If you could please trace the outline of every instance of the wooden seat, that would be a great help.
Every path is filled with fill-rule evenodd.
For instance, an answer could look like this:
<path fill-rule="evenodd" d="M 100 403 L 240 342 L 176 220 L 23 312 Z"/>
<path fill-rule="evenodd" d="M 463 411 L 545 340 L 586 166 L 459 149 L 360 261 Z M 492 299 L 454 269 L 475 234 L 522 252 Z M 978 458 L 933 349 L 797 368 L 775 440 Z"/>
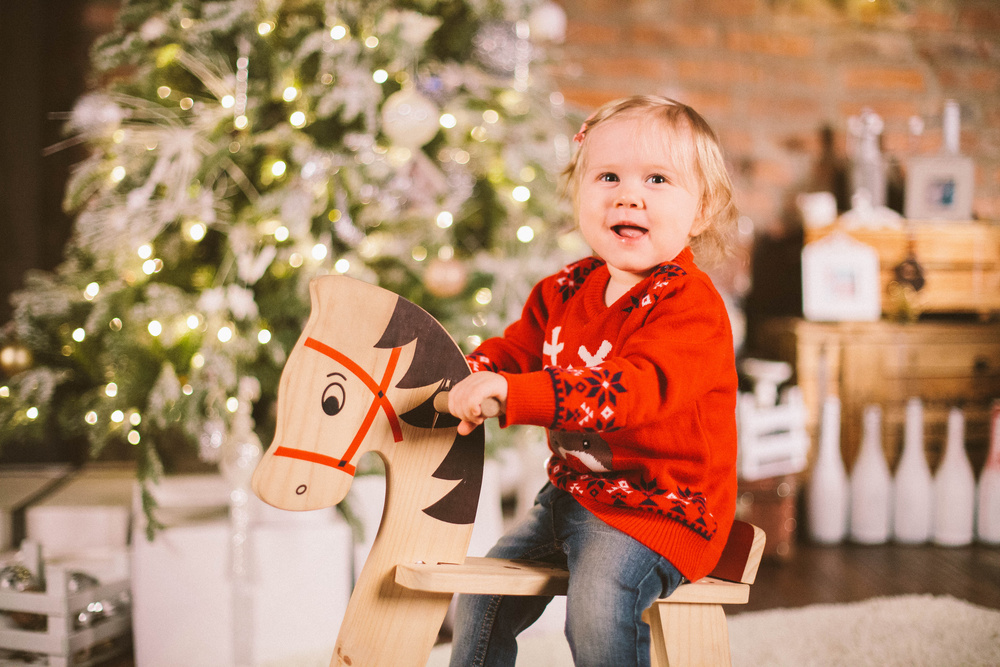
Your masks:
<path fill-rule="evenodd" d="M 680 585 L 669 597 L 656 601 L 643 615 L 651 630 L 651 656 L 654 667 L 690 665 L 731 665 L 728 632 L 722 604 L 745 604 L 749 598 L 750 585 L 754 582 L 765 543 L 765 534 L 760 528 L 741 521 L 736 521 L 719 562 L 709 577 Z M 431 593 L 458 593 L 524 595 L 566 595 L 570 574 L 564 569 L 549 564 L 528 561 L 468 557 L 462 564 L 446 563 L 416 563 L 396 564 L 395 581 L 406 588 Z"/>

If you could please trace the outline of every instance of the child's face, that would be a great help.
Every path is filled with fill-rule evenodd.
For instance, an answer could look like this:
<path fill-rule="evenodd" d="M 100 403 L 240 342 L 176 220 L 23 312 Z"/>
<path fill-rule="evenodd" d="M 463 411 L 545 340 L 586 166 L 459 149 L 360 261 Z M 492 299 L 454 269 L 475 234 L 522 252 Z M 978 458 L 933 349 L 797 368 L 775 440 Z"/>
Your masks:
<path fill-rule="evenodd" d="M 612 278 L 633 285 L 648 276 L 655 267 L 676 257 L 692 238 L 702 231 L 706 225 L 701 214 L 701 184 L 685 165 L 675 161 L 676 147 L 671 147 L 671 141 L 692 141 L 689 130 L 683 128 L 667 134 L 657 122 L 631 114 L 604 121 L 588 132 L 585 138 L 587 152 L 577 192 L 577 214 L 581 232 L 593 251 L 607 262 Z M 694 149 L 688 144 L 683 147 L 688 154 Z"/>

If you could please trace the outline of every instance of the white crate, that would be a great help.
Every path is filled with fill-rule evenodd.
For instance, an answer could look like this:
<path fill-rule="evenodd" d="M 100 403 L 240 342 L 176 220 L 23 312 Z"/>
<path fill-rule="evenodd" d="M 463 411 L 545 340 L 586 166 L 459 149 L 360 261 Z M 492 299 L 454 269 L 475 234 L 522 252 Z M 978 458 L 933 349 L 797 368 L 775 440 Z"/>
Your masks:
<path fill-rule="evenodd" d="M 740 394 L 738 398 L 738 472 L 741 479 L 751 481 L 797 473 L 806 468 L 809 442 L 805 427 L 805 408 L 799 387 L 791 387 L 783 394 L 783 400 L 776 405 L 760 405 L 753 394 Z"/>
<path fill-rule="evenodd" d="M 72 560 L 42 562 L 40 546 L 26 541 L 22 547 L 20 562 L 44 582 L 44 592 L 0 591 L 0 610 L 22 612 L 47 616 L 46 627 L 43 631 L 0 627 L 0 667 L 10 667 L 26 664 L 10 657 L 10 652 L 23 652 L 46 655 L 48 667 L 89 667 L 130 648 L 131 615 L 126 607 L 86 627 L 75 628 L 76 617 L 92 603 L 103 600 L 118 600 L 130 590 L 127 552 L 90 552 Z M 100 583 L 75 593 L 70 591 L 70 579 L 74 571 L 86 572 L 96 577 Z"/>

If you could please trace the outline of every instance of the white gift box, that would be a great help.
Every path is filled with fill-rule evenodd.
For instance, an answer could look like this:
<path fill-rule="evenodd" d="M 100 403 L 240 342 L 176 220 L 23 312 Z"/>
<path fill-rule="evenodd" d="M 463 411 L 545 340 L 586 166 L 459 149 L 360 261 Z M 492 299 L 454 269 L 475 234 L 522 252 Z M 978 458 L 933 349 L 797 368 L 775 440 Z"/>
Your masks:
<path fill-rule="evenodd" d="M 24 511 L 33 502 L 37 502 L 66 476 L 72 469 L 67 465 L 29 465 L 9 465 L 0 470 L 0 552 L 14 548 L 25 535 L 15 533 L 24 531 Z"/>
<path fill-rule="evenodd" d="M 135 478 L 135 467 L 121 464 L 91 464 L 74 473 L 53 491 L 25 510 L 26 535 L 28 539 L 41 545 L 45 559 L 63 557 L 91 549 L 126 550 L 128 545 L 132 489 Z"/>
<path fill-rule="evenodd" d="M 234 625 L 234 578 L 231 568 L 231 542 L 235 531 L 227 515 L 230 488 L 221 476 L 170 476 L 151 489 L 158 503 L 157 519 L 166 525 L 150 543 L 145 536 L 145 518 L 137 508 L 132 540 L 133 626 L 136 662 L 139 667 L 212 667 L 235 664 L 234 655 L 249 652 L 253 665 L 278 664 L 294 665 L 299 656 L 332 655 L 338 629 L 345 611 L 351 588 L 352 536 L 349 526 L 333 509 L 308 512 L 288 512 L 268 507 L 251 494 L 249 504 L 251 519 L 246 533 L 250 562 L 247 584 L 250 590 L 252 627 L 239 635 L 250 638 L 253 646 L 235 648 L 237 629 Z"/>

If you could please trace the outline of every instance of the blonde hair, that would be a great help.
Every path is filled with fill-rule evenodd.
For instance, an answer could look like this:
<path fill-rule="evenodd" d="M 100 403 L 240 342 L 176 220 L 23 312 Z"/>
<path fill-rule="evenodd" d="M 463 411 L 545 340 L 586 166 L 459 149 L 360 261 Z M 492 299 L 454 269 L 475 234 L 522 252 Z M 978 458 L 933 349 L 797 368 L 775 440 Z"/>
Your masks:
<path fill-rule="evenodd" d="M 668 134 L 672 146 L 678 148 L 678 160 L 701 184 L 701 214 L 706 227 L 690 241 L 692 249 L 699 261 L 708 265 L 719 263 L 733 251 L 732 244 L 737 228 L 738 211 L 733 200 L 733 188 L 716 134 L 700 114 L 687 105 L 662 96 L 640 95 L 620 99 L 604 104 L 586 120 L 575 138 L 580 146 L 564 171 L 565 191 L 570 197 L 576 210 L 579 185 L 588 151 L 586 136 L 593 128 L 613 118 L 628 114 L 641 115 L 658 122 L 655 126 Z M 683 135 L 691 140 L 679 140 Z"/>

